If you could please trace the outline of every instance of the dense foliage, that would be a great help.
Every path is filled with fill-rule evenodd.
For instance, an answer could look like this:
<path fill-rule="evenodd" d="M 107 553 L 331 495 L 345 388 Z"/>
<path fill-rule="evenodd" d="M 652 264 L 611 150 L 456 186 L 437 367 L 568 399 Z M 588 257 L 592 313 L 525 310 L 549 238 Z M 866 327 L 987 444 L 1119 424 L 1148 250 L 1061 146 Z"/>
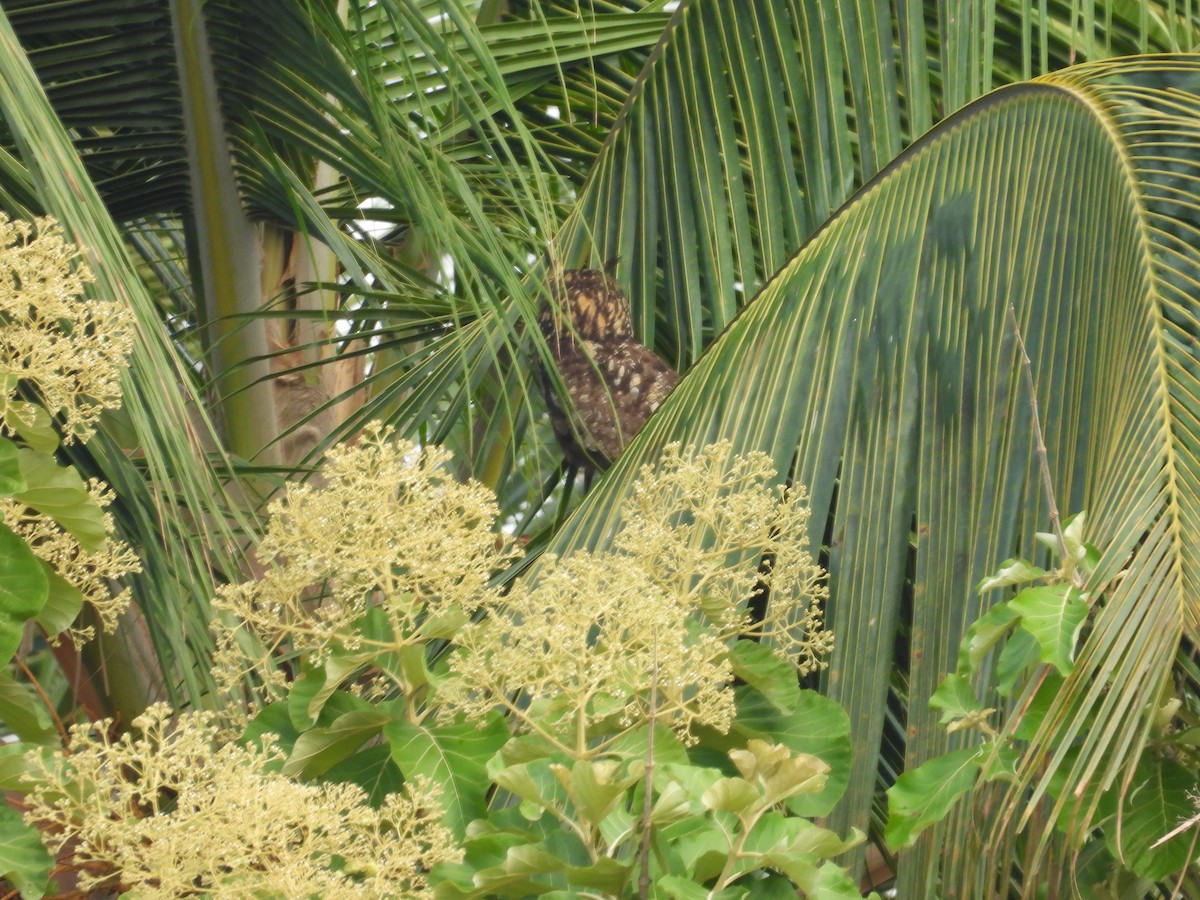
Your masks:
<path fill-rule="evenodd" d="M 133 719 L 317 796 L 328 785 L 358 784 L 374 811 L 388 794 L 421 811 L 438 786 L 459 861 L 435 866 L 444 892 L 756 890 L 809 886 L 813 868 L 846 893 L 868 867 L 904 896 L 1199 894 L 1194 813 L 1200 670 L 1200 10 L 1190 1 L 863 3 L 862 0 L 0 0 L 0 207 L 6 218 L 7 279 L 0 283 L 0 718 L 19 742 L 0 748 L 0 784 L 21 795 L 30 747 L 49 785 L 72 774 L 51 751 L 124 753 Z M 590 490 L 561 463 L 534 373 L 551 355 L 536 325 L 548 272 L 611 261 L 639 339 L 684 375 L 650 424 Z M 726 560 L 704 558 L 710 535 L 666 540 L 679 524 L 644 480 L 709 460 L 713 496 L 774 496 L 773 531 L 741 530 L 739 513 L 706 530 L 729 531 Z M 49 864 L 16 808 L 2 811 L 15 862 L 10 878 L 33 893 Z M 307 861 L 346 885 L 392 876 L 313 844 Z M 329 834 L 390 833 L 350 790 Z M 422 506 L 381 503 L 380 481 L 404 475 L 430 486 Z M 155 799 L 95 819 L 131 827 L 181 811 Z M 660 566 L 724 587 L 713 597 L 669 579 Z M 236 890 L 242 875 L 215 869 L 194 876 Z M 697 575 L 687 566 L 728 565 L 737 576 Z M 1055 509 L 1087 511 L 1058 530 Z"/>

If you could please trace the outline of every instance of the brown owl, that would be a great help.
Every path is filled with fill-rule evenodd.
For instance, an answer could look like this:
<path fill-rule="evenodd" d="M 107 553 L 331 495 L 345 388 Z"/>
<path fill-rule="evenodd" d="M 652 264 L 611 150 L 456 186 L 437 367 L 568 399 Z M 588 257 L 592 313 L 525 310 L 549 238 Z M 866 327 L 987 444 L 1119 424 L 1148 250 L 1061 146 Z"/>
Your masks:
<path fill-rule="evenodd" d="M 539 324 L 574 409 L 567 409 L 550 374 L 539 366 L 539 373 L 552 424 L 567 461 L 586 470 L 605 470 L 678 382 L 680 376 L 633 335 L 629 300 L 616 282 L 600 270 L 569 270 L 554 278 L 551 293 L 556 309 L 547 303 L 540 313 Z"/>

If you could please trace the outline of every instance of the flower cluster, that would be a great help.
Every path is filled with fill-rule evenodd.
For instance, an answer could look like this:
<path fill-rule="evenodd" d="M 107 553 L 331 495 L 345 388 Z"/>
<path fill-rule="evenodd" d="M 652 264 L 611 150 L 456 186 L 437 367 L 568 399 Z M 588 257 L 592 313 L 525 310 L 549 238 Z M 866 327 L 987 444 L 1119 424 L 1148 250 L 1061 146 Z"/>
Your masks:
<path fill-rule="evenodd" d="M 141 571 L 140 561 L 129 545 L 112 536 L 115 527 L 111 514 L 104 514 L 105 531 L 109 536 L 99 550 L 86 550 L 74 536 L 60 527 L 53 519 L 10 498 L 0 498 L 0 520 L 26 541 L 35 555 L 46 563 L 72 587 L 80 592 L 82 601 L 92 606 L 98 616 L 103 630 L 110 634 L 116 629 L 120 615 L 127 609 L 131 601 L 130 588 L 124 588 L 114 595 L 111 586 L 128 575 Z M 108 507 L 114 496 L 101 481 L 93 479 L 87 483 L 88 494 L 99 507 Z M 94 637 L 94 627 L 70 627 L 68 633 L 77 648 Z"/>
<path fill-rule="evenodd" d="M 38 826 L 53 852 L 70 845 L 84 890 L 118 881 L 121 887 L 147 898 L 191 896 L 236 897 L 259 896 L 345 898 L 425 895 L 428 891 L 427 875 L 435 864 L 460 858 L 448 829 L 433 815 L 438 799 L 428 784 L 417 780 L 373 810 L 363 789 L 351 784 L 302 784 L 270 769 L 282 756 L 268 739 L 261 747 L 224 741 L 212 713 L 186 713 L 173 720 L 169 708 L 159 703 L 134 721 L 135 730 L 113 741 L 106 733 L 111 721 L 73 729 L 69 753 L 35 752 L 29 756 L 33 786 L 25 819 Z"/>
<path fill-rule="evenodd" d="M 727 730 L 734 715 L 729 648 L 738 637 L 756 637 L 804 673 L 819 666 L 832 645 L 832 634 L 824 630 L 820 603 L 825 597 L 822 572 L 807 551 L 807 511 L 804 492 L 771 485 L 776 474 L 765 454 L 733 455 L 730 444 L 720 442 L 686 458 L 674 444 L 656 466 L 646 466 L 621 513 L 621 527 L 611 551 L 546 561 L 536 581 L 519 583 L 485 621 L 466 627 L 455 641 L 461 648 L 438 695 L 446 706 L 477 718 L 500 705 L 542 734 L 580 755 L 604 751 L 594 738 L 615 721 L 627 729 L 654 716 L 688 739 L 696 725 Z M 760 591 L 770 592 L 762 616 L 751 617 L 748 602 Z M 526 706 L 511 701 L 519 692 Z"/>
<path fill-rule="evenodd" d="M 28 405 L 19 399 L 18 392 L 22 386 L 33 391 L 50 414 L 62 417 L 65 441 L 89 439 L 103 410 L 120 405 L 119 377 L 133 344 L 130 311 L 120 303 L 82 298 L 83 288 L 93 277 L 79 259 L 79 251 L 63 239 L 61 226 L 50 219 L 39 219 L 35 225 L 0 214 L 0 429 L 12 432 L 12 417 L 28 417 Z"/>
<path fill-rule="evenodd" d="M 476 482 L 461 483 L 443 469 L 451 454 L 437 447 L 419 449 L 409 442 L 391 439 L 391 430 L 372 423 L 354 445 L 332 449 L 323 468 L 325 486 L 289 484 L 285 496 L 271 504 L 268 530 L 258 549 L 260 558 L 276 562 L 260 579 L 222 588 L 214 605 L 235 617 L 235 626 L 214 622 L 221 651 L 219 670 L 227 683 L 236 685 L 247 662 L 268 679 L 278 679 L 267 657 L 248 660 L 236 628 L 243 627 L 267 648 L 285 647 L 319 664 L 333 652 L 387 652 L 430 639 L 447 637 L 474 612 L 495 599 L 486 584 L 493 573 L 515 556 L 514 549 L 491 530 L 498 512 L 492 492 Z M 384 615 L 386 636 L 364 636 L 361 619 L 369 609 Z"/>

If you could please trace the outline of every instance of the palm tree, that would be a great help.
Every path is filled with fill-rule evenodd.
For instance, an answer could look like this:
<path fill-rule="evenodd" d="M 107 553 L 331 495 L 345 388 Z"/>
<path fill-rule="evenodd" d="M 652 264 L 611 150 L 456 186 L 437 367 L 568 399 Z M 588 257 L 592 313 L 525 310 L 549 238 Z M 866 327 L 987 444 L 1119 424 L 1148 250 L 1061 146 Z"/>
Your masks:
<path fill-rule="evenodd" d="M 1197 480 L 1196 131 L 1198 61 L 1186 56 L 1113 61 L 1120 54 L 1183 51 L 1197 44 L 1200 16 L 1170 3 L 861 4 L 853 2 L 453 2 L 166 4 L 92 0 L 85 19 L 60 4 L 7 0 L 1 22 L 4 134 L 0 198 L 13 212 L 53 211 L 95 255 L 99 293 L 130 298 L 142 332 L 128 385 L 127 422 L 113 421 L 89 460 L 119 491 L 126 537 L 148 555 L 139 598 L 167 686 L 197 703 L 204 698 L 207 600 L 213 582 L 236 570 L 243 532 L 280 476 L 304 472 L 286 440 L 298 436 L 308 461 L 372 416 L 457 450 L 465 470 L 493 486 L 514 525 L 557 551 L 606 545 L 635 470 L 667 442 L 726 439 L 771 454 L 780 472 L 808 485 L 821 532 L 810 536 L 831 572 L 830 622 L 840 641 L 821 687 L 850 712 L 856 747 L 833 828 L 880 826 L 876 786 L 955 745 L 926 704 L 984 603 L 972 587 L 1009 555 L 1034 556 L 1034 534 L 1050 524 L 1015 346 L 1018 331 L 1029 349 L 1056 505 L 1088 514 L 1088 541 L 1103 550 L 1088 587 L 1104 595 L 1073 669 L 1050 704 L 1009 789 L 988 795 L 998 832 L 969 842 L 971 806 L 929 831 L 898 862 L 900 896 L 920 896 L 940 873 L 946 894 L 993 896 L 1020 869 L 1031 893 L 1103 816 L 1099 787 L 1131 788 L 1167 687 L 1195 698 Z M 687 375 L 667 404 L 561 528 L 553 527 L 570 496 L 532 388 L 530 357 L 548 353 L 533 324 L 546 264 L 596 264 L 615 257 L 642 338 Z M 313 388 L 299 413 L 280 414 L 288 386 Z"/>

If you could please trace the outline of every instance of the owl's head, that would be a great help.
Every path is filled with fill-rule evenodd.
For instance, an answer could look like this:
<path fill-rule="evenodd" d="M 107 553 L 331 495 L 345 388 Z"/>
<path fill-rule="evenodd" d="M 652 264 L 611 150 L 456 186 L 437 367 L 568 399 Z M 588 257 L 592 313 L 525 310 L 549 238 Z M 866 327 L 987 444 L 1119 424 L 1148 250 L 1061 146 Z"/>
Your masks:
<path fill-rule="evenodd" d="M 632 337 L 633 333 L 629 300 L 617 282 L 607 273 L 592 268 L 563 271 L 558 277 L 551 276 L 551 293 L 560 315 L 564 314 L 569 317 L 571 329 L 583 340 L 594 341 Z M 543 324 L 555 325 L 543 315 Z"/>

